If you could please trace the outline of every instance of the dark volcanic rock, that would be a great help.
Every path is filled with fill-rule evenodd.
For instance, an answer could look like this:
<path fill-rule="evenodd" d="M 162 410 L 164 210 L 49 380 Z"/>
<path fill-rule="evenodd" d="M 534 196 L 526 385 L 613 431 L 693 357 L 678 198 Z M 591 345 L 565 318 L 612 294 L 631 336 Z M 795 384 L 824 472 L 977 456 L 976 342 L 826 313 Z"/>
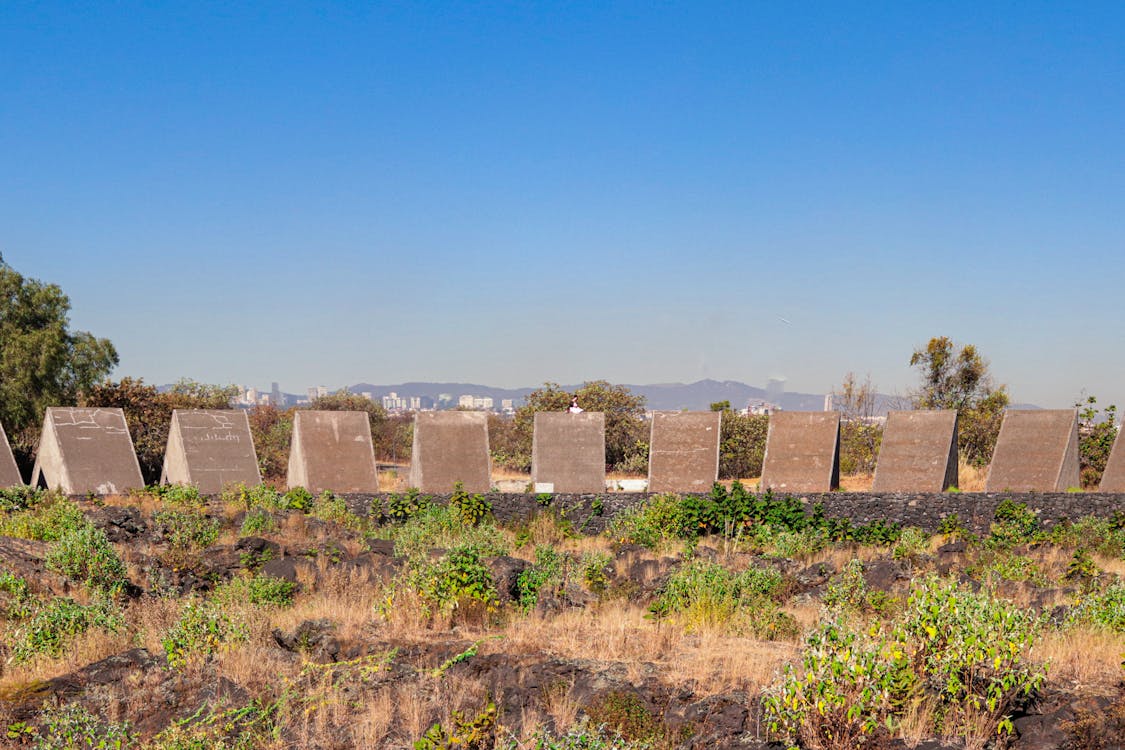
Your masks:
<path fill-rule="evenodd" d="M 108 540 L 115 543 L 129 542 L 147 533 L 148 527 L 140 510 L 135 507 L 103 506 L 86 511 L 86 517 L 97 527 L 104 531 Z"/>

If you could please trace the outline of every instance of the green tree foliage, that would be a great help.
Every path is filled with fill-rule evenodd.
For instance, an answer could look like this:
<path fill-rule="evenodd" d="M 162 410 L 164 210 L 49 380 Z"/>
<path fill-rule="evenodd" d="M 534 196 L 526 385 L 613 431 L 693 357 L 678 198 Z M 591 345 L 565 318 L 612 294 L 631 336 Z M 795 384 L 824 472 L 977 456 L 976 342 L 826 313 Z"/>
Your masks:
<path fill-rule="evenodd" d="M 118 382 L 106 382 L 93 386 L 81 399 L 82 405 L 90 407 L 121 408 L 125 413 L 144 479 L 150 485 L 159 481 L 171 422 L 172 411 L 176 409 L 228 409 L 237 391 L 237 386 L 215 386 L 183 379 L 167 391 L 161 392 L 154 386 L 145 385 L 143 379 L 127 377 Z"/>
<path fill-rule="evenodd" d="M 39 427 L 47 406 L 74 405 L 80 394 L 108 375 L 118 362 L 117 352 L 109 340 L 97 338 L 89 333 L 69 330 L 69 299 L 58 286 L 22 276 L 4 262 L 0 255 L 0 418 L 19 462 L 29 463 L 38 439 Z"/>
<path fill-rule="evenodd" d="M 931 409 L 953 409 L 958 412 L 959 448 L 964 459 L 978 465 L 986 465 L 991 459 L 1005 408 L 1010 401 L 1005 385 L 994 386 L 987 361 L 970 343 L 958 348 L 948 337 L 935 337 L 923 348 L 915 349 L 909 364 L 920 369 L 922 381 L 920 387 L 913 397 L 914 408 Z"/>
<path fill-rule="evenodd" d="M 871 474 L 874 470 L 883 432 L 882 426 L 874 422 L 876 392 L 869 375 L 862 383 L 858 381 L 854 373 L 849 372 L 845 376 L 839 389 L 834 392 L 834 406 L 841 414 L 841 471 L 845 474 Z"/>
<path fill-rule="evenodd" d="M 1096 405 L 1097 401 L 1095 396 L 1088 396 L 1085 401 L 1080 401 L 1074 405 L 1078 409 L 1079 423 L 1079 442 L 1081 481 L 1084 488 L 1096 488 L 1099 484 L 1117 436 L 1116 419 L 1116 405 L 1107 406 L 1100 415 Z"/>
<path fill-rule="evenodd" d="M 768 415 L 740 415 L 731 408 L 729 401 L 711 403 L 711 411 L 722 411 L 720 441 L 719 479 L 734 479 L 758 477 L 762 471 L 769 420 Z"/>
<path fill-rule="evenodd" d="M 255 445 L 260 469 L 265 482 L 283 485 L 287 476 L 289 452 L 293 421 L 293 410 L 283 410 L 273 405 L 256 405 L 248 410 L 248 420 Z"/>
<path fill-rule="evenodd" d="M 632 393 L 625 386 L 612 384 L 604 380 L 586 382 L 573 393 L 564 390 L 558 384 L 550 382 L 528 395 L 525 405 L 517 410 L 512 427 L 514 435 L 502 435 L 506 455 L 502 457 L 508 467 L 526 471 L 530 469 L 535 412 L 544 411 L 566 411 L 570 405 L 572 397 L 577 396 L 579 405 L 584 411 L 605 413 L 606 426 L 606 462 L 609 469 L 639 473 L 647 471 L 649 424 L 644 420 L 645 398 Z"/>

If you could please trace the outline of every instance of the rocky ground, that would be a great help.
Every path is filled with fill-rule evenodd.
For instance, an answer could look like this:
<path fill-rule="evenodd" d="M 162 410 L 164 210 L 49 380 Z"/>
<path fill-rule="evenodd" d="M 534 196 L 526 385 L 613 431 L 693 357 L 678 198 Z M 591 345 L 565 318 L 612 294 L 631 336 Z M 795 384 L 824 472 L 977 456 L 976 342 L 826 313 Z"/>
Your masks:
<path fill-rule="evenodd" d="M 9 493 L 0 516 L 0 732 L 11 747 L 920 747 L 1111 748 L 1125 745 L 1124 612 L 1117 577 L 1125 572 L 1125 532 L 1107 520 L 1037 530 L 1033 513 L 1000 520 L 990 537 L 969 537 L 952 526 L 933 536 L 886 526 L 854 531 L 757 516 L 736 534 L 666 504 L 586 536 L 545 500 L 533 520 L 498 526 L 485 498 L 461 497 L 455 507 L 426 507 L 425 498 L 403 497 L 360 515 L 340 499 L 247 491 L 200 499 L 188 491 L 93 500 Z M 919 580 L 1012 604 L 1034 636 L 1004 667 L 972 666 L 969 681 L 1017 674 L 1046 676 L 994 709 L 966 710 L 921 678 L 903 696 L 870 710 L 880 723 L 849 740 L 848 697 L 836 719 L 824 696 L 810 703 L 803 730 L 778 725 L 762 696 L 780 694 L 787 664 L 808 675 L 806 639 L 827 620 L 873 634 L 906 623 Z"/>

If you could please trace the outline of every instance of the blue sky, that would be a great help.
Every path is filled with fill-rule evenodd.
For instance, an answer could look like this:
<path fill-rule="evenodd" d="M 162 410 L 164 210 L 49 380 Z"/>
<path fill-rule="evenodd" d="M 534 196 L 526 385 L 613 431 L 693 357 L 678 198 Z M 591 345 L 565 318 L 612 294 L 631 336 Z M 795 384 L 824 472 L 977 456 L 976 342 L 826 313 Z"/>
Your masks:
<path fill-rule="evenodd" d="M 246 383 L 300 391 L 313 384 L 447 380 L 515 386 L 605 378 L 621 383 L 786 377 L 789 391 L 826 392 L 849 370 L 869 374 L 882 392 L 904 392 L 917 383 L 909 352 L 937 334 L 978 345 L 1017 401 L 1066 407 L 1084 390 L 1125 406 L 1125 45 L 1125 7 L 1118 3 L 550 3 L 6 3 L 0 4 L 0 254 L 21 273 L 60 284 L 73 300 L 73 326 L 113 339 L 122 357 L 116 376 Z"/>

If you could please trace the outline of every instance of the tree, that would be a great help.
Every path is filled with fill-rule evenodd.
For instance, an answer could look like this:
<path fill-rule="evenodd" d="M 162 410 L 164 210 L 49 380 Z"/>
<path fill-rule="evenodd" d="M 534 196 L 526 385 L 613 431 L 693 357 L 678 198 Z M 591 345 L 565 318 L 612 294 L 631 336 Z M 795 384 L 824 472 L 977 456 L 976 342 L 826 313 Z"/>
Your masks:
<path fill-rule="evenodd" d="M 732 409 L 729 401 L 726 400 L 710 404 L 710 410 L 722 413 L 720 436 L 719 465 L 719 479 L 737 479 L 757 477 L 761 475 L 769 422 L 769 415 L 741 415 Z"/>
<path fill-rule="evenodd" d="M 614 470 L 632 473 L 643 473 L 647 471 L 649 430 L 644 418 L 645 397 L 631 393 L 625 386 L 611 384 L 604 380 L 587 381 L 572 394 L 551 381 L 527 396 L 526 404 L 516 411 L 515 428 L 519 436 L 512 451 L 513 463 L 530 468 L 534 415 L 537 411 L 565 411 L 570 405 L 572 396 L 576 396 L 581 409 L 590 412 L 601 412 L 605 414 L 606 432 L 606 462 L 608 467 Z"/>
<path fill-rule="evenodd" d="M 968 461 L 979 466 L 987 465 L 991 459 L 1005 409 L 1010 400 L 1005 385 L 994 386 L 987 361 L 971 344 L 958 347 L 947 337 L 935 337 L 930 340 L 925 348 L 915 349 L 909 364 L 921 370 L 922 381 L 920 389 L 914 393 L 912 401 L 915 408 L 932 409 L 952 409 L 958 412 L 960 454 Z"/>
<path fill-rule="evenodd" d="M 260 469 L 265 482 L 284 487 L 287 478 L 288 461 L 292 430 L 294 409 L 283 410 L 273 405 L 255 405 L 249 409 L 247 415 L 256 449 Z"/>
<path fill-rule="evenodd" d="M 107 376 L 118 363 L 118 354 L 109 339 L 97 338 L 87 332 L 70 332 L 69 326 L 70 301 L 58 286 L 23 277 L 3 261 L 0 255 L 0 418 L 20 464 L 29 464 L 38 440 L 40 423 L 47 407 L 75 405 L 80 394 Z"/>
<path fill-rule="evenodd" d="M 120 408 L 124 411 L 143 476 L 148 485 L 159 481 L 167 444 L 173 409 L 228 409 L 238 390 L 236 386 L 215 386 L 183 379 L 163 393 L 154 386 L 145 385 L 143 379 L 126 377 L 116 383 L 107 381 L 91 387 L 80 399 L 81 405 L 90 407 Z"/>
<path fill-rule="evenodd" d="M 860 383 L 853 372 L 847 372 L 839 389 L 833 392 L 835 408 L 841 413 L 841 471 L 846 474 L 871 474 L 874 470 L 883 432 L 881 425 L 874 422 L 876 392 L 869 375 Z"/>
<path fill-rule="evenodd" d="M 1096 406 L 1097 400 L 1095 396 L 1088 396 L 1084 401 L 1080 400 L 1073 405 L 1078 409 L 1079 427 L 1079 445 L 1081 480 L 1083 488 L 1094 489 L 1098 486 L 1105 469 L 1117 435 L 1116 418 L 1116 405 L 1107 406 L 1100 416 Z"/>

